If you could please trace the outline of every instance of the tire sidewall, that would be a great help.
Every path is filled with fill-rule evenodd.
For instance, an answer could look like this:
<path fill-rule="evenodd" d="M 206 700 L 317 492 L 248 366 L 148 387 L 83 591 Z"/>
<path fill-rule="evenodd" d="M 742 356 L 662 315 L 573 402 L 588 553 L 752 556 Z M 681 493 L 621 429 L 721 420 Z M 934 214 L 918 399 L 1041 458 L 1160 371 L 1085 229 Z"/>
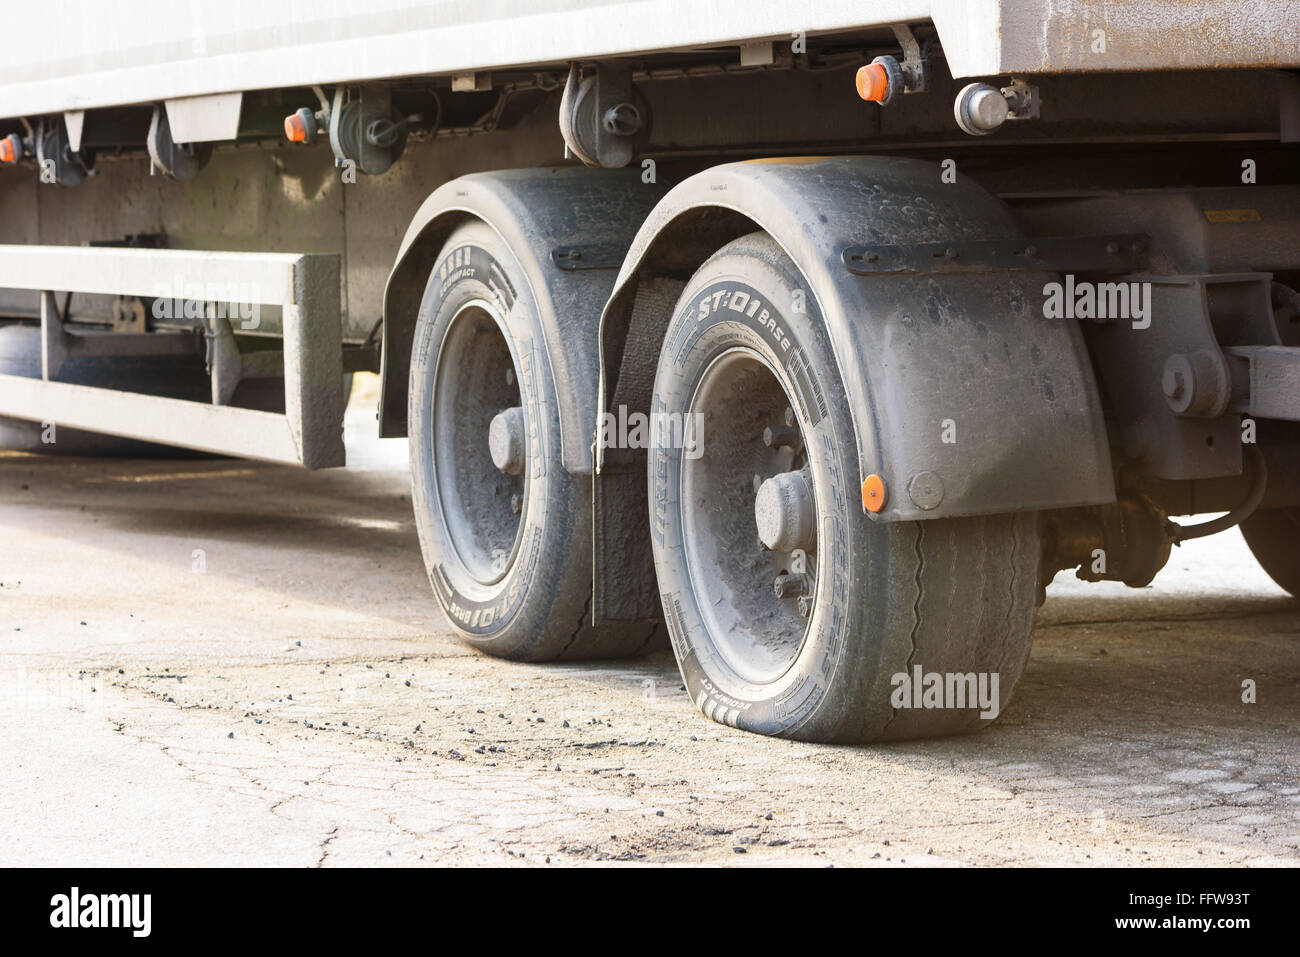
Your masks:
<path fill-rule="evenodd" d="M 481 221 L 461 225 L 447 241 L 426 285 L 416 325 L 409 384 L 410 456 L 413 504 L 423 556 L 433 590 L 453 626 L 467 641 L 487 652 L 504 657 L 528 657 L 530 647 L 543 637 L 545 619 L 555 601 L 537 601 L 534 596 L 552 594 L 556 601 L 563 589 L 561 556 L 573 545 L 567 540 L 572 530 L 570 481 L 560 462 L 558 405 L 542 338 L 535 300 L 519 265 L 498 235 Z M 479 583 L 460 560 L 448 528 L 436 481 L 432 435 L 433 406 L 439 357 L 454 319 L 464 307 L 477 300 L 490 305 L 505 334 L 514 361 L 528 438 L 524 501 L 519 530 L 508 566 L 496 583 Z"/>
<path fill-rule="evenodd" d="M 663 604 L 673 646 L 690 697 L 706 715 L 727 725 L 769 735 L 792 735 L 814 720 L 843 663 L 845 645 L 855 633 L 859 616 L 852 602 L 860 519 L 855 513 L 856 444 L 844 391 L 816 301 L 773 242 L 748 238 L 726 247 L 702 267 L 684 290 L 670 322 L 656 377 L 653 412 L 685 413 L 708 366 L 723 352 L 738 346 L 757 352 L 776 373 L 794 408 L 810 454 L 818 527 L 817 592 L 803 642 L 792 665 L 777 679 L 763 685 L 744 680 L 726 662 L 710 639 L 701 611 L 702 585 L 692 583 L 685 557 L 681 494 L 683 450 L 659 446 L 650 450 L 649 481 L 652 539 Z M 749 313 L 755 298 L 763 304 Z M 805 310 L 795 311 L 800 298 Z"/>

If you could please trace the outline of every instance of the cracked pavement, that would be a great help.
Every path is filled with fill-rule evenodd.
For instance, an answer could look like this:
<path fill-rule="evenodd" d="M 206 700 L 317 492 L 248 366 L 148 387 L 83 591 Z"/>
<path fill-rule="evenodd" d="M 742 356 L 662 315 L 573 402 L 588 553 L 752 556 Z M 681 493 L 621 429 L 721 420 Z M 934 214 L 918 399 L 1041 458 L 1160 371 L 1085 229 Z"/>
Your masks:
<path fill-rule="evenodd" d="M 315 473 L 231 460 L 115 461 L 0 455 L 0 763 L 10 771 L 0 803 L 0 864 L 11 865 L 344 865 L 649 863 L 942 865 L 1055 864 L 1294 865 L 1300 858 L 1300 607 L 1260 571 L 1236 531 L 1183 545 L 1151 588 L 1082 584 L 1063 572 L 1049 589 L 1023 685 L 998 722 L 972 737 L 856 748 L 761 739 L 705 720 L 686 699 L 669 652 L 630 662 L 535 666 L 491 660 L 459 644 L 443 621 L 425 581 L 410 512 L 403 441 L 373 439 L 373 405 L 353 400 L 347 435 L 352 468 Z M 1256 682 L 1258 703 L 1241 702 L 1244 679 Z"/>

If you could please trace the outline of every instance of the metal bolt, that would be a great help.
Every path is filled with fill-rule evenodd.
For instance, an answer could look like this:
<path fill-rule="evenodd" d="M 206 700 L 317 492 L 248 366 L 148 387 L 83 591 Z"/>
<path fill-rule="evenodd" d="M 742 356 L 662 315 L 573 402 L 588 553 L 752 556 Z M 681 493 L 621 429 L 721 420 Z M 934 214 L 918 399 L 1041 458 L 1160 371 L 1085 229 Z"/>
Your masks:
<path fill-rule="evenodd" d="M 1179 415 L 1214 417 L 1222 414 L 1230 401 L 1231 389 L 1230 375 L 1222 354 L 1216 349 L 1203 349 L 1184 354 L 1173 354 L 1165 361 L 1161 376 L 1161 387 L 1171 410 Z"/>
<path fill-rule="evenodd" d="M 942 503 L 944 496 L 944 486 L 940 477 L 935 471 L 925 470 L 914 475 L 911 479 L 908 486 L 909 497 L 916 506 L 924 510 L 932 510 Z"/>
<path fill-rule="evenodd" d="M 803 595 L 798 598 L 797 605 L 799 613 L 802 617 L 807 618 L 811 615 L 812 601 L 808 595 Z"/>
<path fill-rule="evenodd" d="M 510 507 L 513 514 L 517 515 L 521 513 L 522 507 L 522 499 L 520 495 L 516 494 L 512 494 L 510 500 Z"/>
<path fill-rule="evenodd" d="M 776 597 L 783 599 L 799 597 L 807 593 L 807 584 L 805 576 L 797 574 L 783 574 L 777 576 L 773 583 L 773 587 Z"/>
<path fill-rule="evenodd" d="M 789 425 L 779 425 L 774 427 L 770 426 L 764 429 L 763 440 L 768 447 L 775 448 L 787 447 L 797 452 L 802 448 L 802 440 L 799 430 Z"/>
<path fill-rule="evenodd" d="M 634 103 L 624 102 L 615 105 L 609 108 L 602 118 L 602 125 L 605 131 L 611 134 L 619 136 L 632 136 L 643 128 L 645 123 L 640 111 Z"/>
<path fill-rule="evenodd" d="M 791 407 L 786 407 L 783 414 L 783 420 L 785 425 L 788 426 L 793 427 L 796 421 L 794 412 Z"/>

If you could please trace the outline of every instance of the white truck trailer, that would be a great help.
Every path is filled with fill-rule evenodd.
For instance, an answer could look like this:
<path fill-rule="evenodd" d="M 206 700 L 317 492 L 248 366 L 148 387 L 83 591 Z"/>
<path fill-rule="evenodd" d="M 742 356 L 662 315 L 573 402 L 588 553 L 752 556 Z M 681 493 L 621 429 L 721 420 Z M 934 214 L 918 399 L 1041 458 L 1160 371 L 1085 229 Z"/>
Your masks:
<path fill-rule="evenodd" d="M 996 678 L 1004 707 L 1024 668 L 1045 582 L 1065 568 L 1086 579 L 1150 583 L 1178 541 L 1239 525 L 1265 570 L 1300 595 L 1300 153 L 1300 5 L 1288 0 L 855 0 L 424 2 L 52 2 L 6 9 L 0 103 L 0 446 L 39 453 L 122 454 L 171 446 L 319 468 L 344 465 L 341 423 L 349 372 L 381 374 L 380 435 L 409 437 L 415 517 L 432 592 L 461 636 L 488 654 L 534 661 L 636 655 L 670 641 L 691 697 L 709 718 L 754 732 L 823 741 L 870 741 L 970 731 L 988 720 L 973 691 Z"/>

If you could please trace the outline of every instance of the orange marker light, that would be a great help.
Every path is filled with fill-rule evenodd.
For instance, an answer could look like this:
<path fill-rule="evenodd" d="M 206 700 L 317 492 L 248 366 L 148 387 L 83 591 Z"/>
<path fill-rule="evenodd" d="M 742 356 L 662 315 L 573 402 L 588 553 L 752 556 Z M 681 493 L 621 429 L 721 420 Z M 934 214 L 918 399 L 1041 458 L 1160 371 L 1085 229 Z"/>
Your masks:
<path fill-rule="evenodd" d="M 20 156 L 21 148 L 21 142 L 16 135 L 12 134 L 0 140 L 0 163 L 11 164 L 16 162 Z"/>
<path fill-rule="evenodd" d="M 883 479 L 877 474 L 872 473 L 862 482 L 862 498 L 864 509 L 875 514 L 882 510 L 885 502 L 885 490 Z"/>
<path fill-rule="evenodd" d="M 303 116 L 298 112 L 285 117 L 284 129 L 287 139 L 292 142 L 308 142 L 308 130 Z"/>
<path fill-rule="evenodd" d="M 856 88 L 859 95 L 863 100 L 874 102 L 882 102 L 889 94 L 889 75 L 884 65 L 874 62 L 861 67 L 856 73 Z"/>

